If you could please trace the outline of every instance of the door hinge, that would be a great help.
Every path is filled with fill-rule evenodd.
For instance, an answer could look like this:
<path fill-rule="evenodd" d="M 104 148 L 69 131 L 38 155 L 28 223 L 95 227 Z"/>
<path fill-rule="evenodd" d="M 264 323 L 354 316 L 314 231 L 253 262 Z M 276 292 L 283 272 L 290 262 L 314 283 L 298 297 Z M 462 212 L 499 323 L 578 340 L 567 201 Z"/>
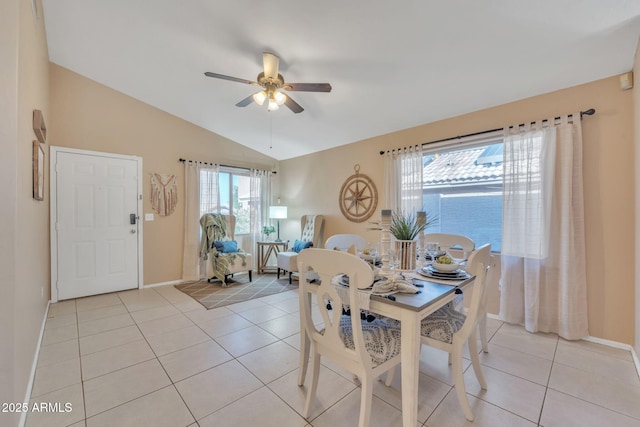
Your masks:
<path fill-rule="evenodd" d="M 141 193 L 139 196 L 139 200 L 142 200 L 143 197 Z"/>

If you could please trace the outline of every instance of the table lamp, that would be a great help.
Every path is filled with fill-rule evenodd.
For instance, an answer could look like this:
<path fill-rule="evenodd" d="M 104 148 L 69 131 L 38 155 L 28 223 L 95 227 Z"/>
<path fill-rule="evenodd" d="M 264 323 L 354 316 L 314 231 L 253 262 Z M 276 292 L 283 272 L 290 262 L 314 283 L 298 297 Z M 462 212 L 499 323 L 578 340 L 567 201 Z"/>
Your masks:
<path fill-rule="evenodd" d="M 287 219 L 287 206 L 269 206 L 269 218 L 273 219 L 277 219 L 277 237 L 276 242 L 281 242 L 279 234 L 279 219 Z"/>

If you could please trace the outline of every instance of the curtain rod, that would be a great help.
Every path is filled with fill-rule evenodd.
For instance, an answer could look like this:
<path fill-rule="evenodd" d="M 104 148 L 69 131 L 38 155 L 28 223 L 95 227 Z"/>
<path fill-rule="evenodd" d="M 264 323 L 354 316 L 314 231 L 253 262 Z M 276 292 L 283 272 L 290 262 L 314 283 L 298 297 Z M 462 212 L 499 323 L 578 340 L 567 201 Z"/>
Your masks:
<path fill-rule="evenodd" d="M 441 139 L 423 143 L 421 144 L 415 144 L 418 145 L 423 145 L 421 146 L 442 142 L 469 137 L 500 131 L 504 130 L 504 128 L 494 128 L 496 129 L 487 130 L 458 136 Z M 595 115 L 596 110 L 592 108 L 584 111 L 580 111 L 580 116 L 581 120 L 584 115 Z M 382 150 L 378 153 L 381 155 L 385 154 L 389 150 Z M 562 117 L 555 117 L 554 120 L 558 120 Z M 547 122 L 547 119 L 544 119 L 543 122 Z M 571 113 L 569 116 L 570 117 L 574 116 Z M 520 126 L 524 126 L 524 123 L 519 125 Z M 536 122 L 531 122 L 532 125 Z"/>
<path fill-rule="evenodd" d="M 179 158 L 179 162 L 191 162 L 202 163 L 206 165 L 216 165 L 216 163 L 200 161 L 191 160 L 187 159 Z M 219 166 L 224 167 L 239 169 L 246 170 L 251 170 L 251 168 L 242 167 L 226 165 L 222 164 L 218 164 Z M 271 171 L 272 174 L 276 174 L 278 172 L 276 171 Z"/>

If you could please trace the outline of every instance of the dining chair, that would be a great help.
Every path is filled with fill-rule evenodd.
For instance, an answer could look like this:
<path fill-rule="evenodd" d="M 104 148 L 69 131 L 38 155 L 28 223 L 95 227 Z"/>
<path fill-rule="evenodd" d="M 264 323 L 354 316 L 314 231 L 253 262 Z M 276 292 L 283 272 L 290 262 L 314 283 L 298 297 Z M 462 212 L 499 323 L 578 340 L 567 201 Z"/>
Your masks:
<path fill-rule="evenodd" d="M 476 277 L 474 281 L 470 305 L 466 315 L 454 309 L 452 304 L 447 304 L 422 320 L 421 325 L 421 341 L 423 345 L 428 345 L 446 351 L 450 353 L 454 379 L 454 385 L 458 399 L 467 420 L 473 421 L 473 415 L 466 394 L 462 364 L 462 355 L 464 343 L 468 342 L 470 355 L 475 374 L 482 389 L 486 389 L 487 385 L 480 364 L 477 345 L 477 333 L 480 310 L 486 301 L 486 287 L 487 279 L 490 274 L 490 267 L 478 262 Z"/>
<path fill-rule="evenodd" d="M 374 275 L 369 265 L 358 257 L 347 252 L 322 249 L 307 249 L 298 255 L 300 314 L 305 333 L 311 343 L 311 382 L 308 388 L 302 417 L 308 418 L 316 394 L 322 357 L 327 357 L 353 374 L 359 379 L 361 386 L 361 395 L 359 427 L 369 426 L 373 389 L 373 381 L 383 373 L 388 371 L 386 385 L 390 385 L 393 372 L 391 369 L 400 363 L 401 334 L 399 325 L 389 323 L 377 318 L 371 322 L 363 322 L 360 315 L 359 289 L 368 287 L 373 283 Z M 351 315 L 344 315 L 342 308 L 348 305 Z M 312 314 L 312 310 L 320 310 L 321 320 Z M 335 282 L 348 283 L 348 287 Z M 314 279 L 309 278 L 312 270 Z"/>
<path fill-rule="evenodd" d="M 466 269 L 471 275 L 478 275 L 478 269 L 480 265 L 494 267 L 493 258 L 491 254 L 491 244 L 486 243 L 473 251 L 469 256 Z M 487 315 L 486 300 L 485 303 L 479 310 L 479 318 L 478 327 L 482 349 L 486 354 L 488 351 L 487 328 Z"/>
<path fill-rule="evenodd" d="M 355 244 L 356 250 L 363 250 L 366 245 L 366 241 L 364 237 L 354 234 L 336 234 L 329 237 L 326 241 L 324 247 L 328 249 L 337 249 L 346 251 Z"/>
<path fill-rule="evenodd" d="M 453 249 L 462 252 L 462 258 L 467 259 L 471 253 L 475 248 L 475 244 L 473 240 L 466 236 L 457 234 L 447 233 L 427 233 L 424 237 L 424 242 L 438 242 L 441 250 L 448 252 Z"/>

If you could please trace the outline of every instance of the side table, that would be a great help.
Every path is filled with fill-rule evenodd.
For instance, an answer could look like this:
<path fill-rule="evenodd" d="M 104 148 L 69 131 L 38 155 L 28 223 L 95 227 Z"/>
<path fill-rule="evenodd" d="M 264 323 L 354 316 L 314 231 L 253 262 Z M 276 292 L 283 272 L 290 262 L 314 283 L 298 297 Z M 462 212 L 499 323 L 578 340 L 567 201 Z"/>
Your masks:
<path fill-rule="evenodd" d="M 268 266 L 267 264 L 272 253 L 277 260 L 277 254 L 281 251 L 288 251 L 288 241 L 282 241 L 278 242 L 274 241 L 266 241 L 264 242 L 257 242 L 258 264 L 258 269 L 257 267 L 258 275 L 268 270 L 270 272 L 275 272 L 277 267 L 273 266 Z"/>

